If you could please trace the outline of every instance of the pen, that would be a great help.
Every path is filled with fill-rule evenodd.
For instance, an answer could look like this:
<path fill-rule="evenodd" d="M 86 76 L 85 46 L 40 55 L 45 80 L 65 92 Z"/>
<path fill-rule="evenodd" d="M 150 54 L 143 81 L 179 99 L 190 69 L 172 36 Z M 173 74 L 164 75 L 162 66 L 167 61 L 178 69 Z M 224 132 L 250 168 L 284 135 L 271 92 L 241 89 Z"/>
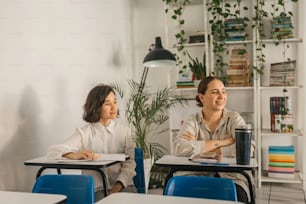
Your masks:
<path fill-rule="evenodd" d="M 227 166 L 230 164 L 226 163 L 216 163 L 204 162 L 199 163 L 205 165 L 210 165 L 223 166 Z"/>

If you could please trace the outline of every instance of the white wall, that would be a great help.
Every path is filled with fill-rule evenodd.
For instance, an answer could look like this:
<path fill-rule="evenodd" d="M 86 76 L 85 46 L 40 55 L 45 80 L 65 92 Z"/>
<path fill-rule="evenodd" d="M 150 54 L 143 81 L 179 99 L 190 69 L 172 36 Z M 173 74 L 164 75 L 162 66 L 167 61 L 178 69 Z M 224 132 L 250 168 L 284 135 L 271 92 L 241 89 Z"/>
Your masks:
<path fill-rule="evenodd" d="M 143 69 L 142 62 L 144 58 L 148 51 L 150 45 L 155 42 L 155 37 L 160 36 L 162 40 L 162 44 L 165 49 L 169 49 L 166 38 L 165 31 L 165 25 L 164 4 L 162 0 L 133 0 L 132 10 L 133 18 L 132 24 L 133 26 L 132 30 L 133 42 L 134 47 L 133 48 L 134 60 L 135 64 L 133 68 L 136 74 L 135 78 L 138 82 L 140 80 Z M 156 90 L 156 89 L 170 85 L 168 80 L 173 72 L 176 73 L 175 67 L 166 69 L 162 67 L 160 68 L 151 68 L 149 71 L 146 83 L 146 85 L 150 87 L 152 91 Z M 170 150 L 169 143 L 169 134 L 168 132 L 159 134 L 151 138 L 151 141 L 157 142 L 163 145 L 166 149 Z M 168 128 L 169 124 L 165 123 L 162 128 Z"/>
<path fill-rule="evenodd" d="M 0 147 L 0 190 L 30 191 L 34 181 L 37 168 L 24 166 L 22 161 L 39 156 L 45 155 L 48 146 L 55 143 L 59 143 L 72 134 L 76 128 L 83 125 L 82 116 L 82 107 L 89 90 L 98 83 L 106 83 L 116 81 L 125 81 L 133 76 L 132 69 L 132 49 L 130 1 L 122 0 L 0 0 L 0 136 L 1 140 Z"/>

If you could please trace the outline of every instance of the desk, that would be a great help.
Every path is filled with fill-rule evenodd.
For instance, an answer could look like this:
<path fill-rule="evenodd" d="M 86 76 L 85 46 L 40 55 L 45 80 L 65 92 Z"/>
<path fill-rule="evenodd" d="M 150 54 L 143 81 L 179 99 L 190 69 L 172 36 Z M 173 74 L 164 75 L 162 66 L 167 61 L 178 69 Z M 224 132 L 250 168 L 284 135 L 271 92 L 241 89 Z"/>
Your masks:
<path fill-rule="evenodd" d="M 32 193 L 26 192 L 22 192 L 4 191 L 0 191 L 0 196 L 1 200 L 0 203 L 19 204 L 43 204 L 41 203 L 48 204 L 61 203 L 61 202 L 66 200 L 66 196 L 65 195 L 53 194 Z"/>
<path fill-rule="evenodd" d="M 236 158 L 222 158 L 222 163 L 226 163 L 230 165 L 223 166 L 225 165 L 206 164 L 202 164 L 194 162 L 189 161 L 189 157 L 180 157 L 172 155 L 166 155 L 161 158 L 155 162 L 155 164 L 162 167 L 166 167 L 170 168 L 170 171 L 166 177 L 165 184 L 166 185 L 168 181 L 172 176 L 173 178 L 173 174 L 178 171 L 195 171 L 218 172 L 233 172 L 242 174 L 247 179 L 249 186 L 251 199 L 251 203 L 255 204 L 255 192 L 252 183 L 251 179 L 247 173 L 246 174 L 245 170 L 249 170 L 253 172 L 254 173 L 258 166 L 257 162 L 255 158 L 251 158 L 250 163 L 249 165 L 237 165 L 236 162 Z"/>
<path fill-rule="evenodd" d="M 235 203 L 237 204 L 238 202 L 233 201 L 215 200 L 209 199 L 189 198 L 185 197 L 165 196 L 161 195 L 145 194 L 130 193 L 126 193 L 120 192 L 122 193 L 116 193 L 112 194 L 96 203 L 97 204 L 120 204 L 124 203 L 143 204 L 204 204 L 202 203 L 209 204 L 231 204 Z"/>
<path fill-rule="evenodd" d="M 101 168 L 103 168 L 108 167 L 117 163 L 121 161 L 93 161 L 95 160 L 89 161 L 76 160 L 69 162 L 65 162 L 54 160 L 50 161 L 45 157 L 41 157 L 34 159 L 25 161 L 24 164 L 30 166 L 41 166 L 36 175 L 36 179 L 39 177 L 44 170 L 50 168 L 57 169 L 58 174 L 61 174 L 61 169 L 72 169 L 89 170 L 93 170 L 98 172 L 101 176 L 102 181 L 104 188 L 104 195 L 107 196 L 107 191 L 106 178 L 104 173 Z"/>

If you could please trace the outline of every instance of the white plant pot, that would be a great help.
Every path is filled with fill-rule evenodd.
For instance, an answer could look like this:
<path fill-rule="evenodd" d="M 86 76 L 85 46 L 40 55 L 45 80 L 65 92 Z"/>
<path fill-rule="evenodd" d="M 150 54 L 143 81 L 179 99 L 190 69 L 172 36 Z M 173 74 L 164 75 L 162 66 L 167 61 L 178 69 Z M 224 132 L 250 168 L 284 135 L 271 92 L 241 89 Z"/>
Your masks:
<path fill-rule="evenodd" d="M 197 88 L 201 81 L 202 80 L 194 80 L 194 87 Z"/>
<path fill-rule="evenodd" d="M 153 165 L 154 161 L 154 159 L 152 158 L 147 158 L 145 159 L 144 160 L 144 168 L 145 184 L 146 190 L 145 194 L 146 193 L 148 192 L 149 184 L 151 173 L 151 169 Z"/>

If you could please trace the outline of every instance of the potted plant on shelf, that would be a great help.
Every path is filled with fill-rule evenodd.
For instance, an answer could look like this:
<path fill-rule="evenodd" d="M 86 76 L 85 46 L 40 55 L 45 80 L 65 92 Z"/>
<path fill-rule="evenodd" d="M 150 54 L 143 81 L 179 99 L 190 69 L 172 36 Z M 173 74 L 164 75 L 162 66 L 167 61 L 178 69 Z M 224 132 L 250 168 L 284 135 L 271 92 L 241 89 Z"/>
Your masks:
<path fill-rule="evenodd" d="M 193 76 L 194 86 L 197 87 L 201 79 L 203 79 L 206 75 L 206 61 L 205 52 L 203 56 L 203 60 L 201 63 L 197 57 L 193 58 L 187 51 L 188 56 L 190 60 L 188 64 L 190 69 L 193 74 Z"/>

